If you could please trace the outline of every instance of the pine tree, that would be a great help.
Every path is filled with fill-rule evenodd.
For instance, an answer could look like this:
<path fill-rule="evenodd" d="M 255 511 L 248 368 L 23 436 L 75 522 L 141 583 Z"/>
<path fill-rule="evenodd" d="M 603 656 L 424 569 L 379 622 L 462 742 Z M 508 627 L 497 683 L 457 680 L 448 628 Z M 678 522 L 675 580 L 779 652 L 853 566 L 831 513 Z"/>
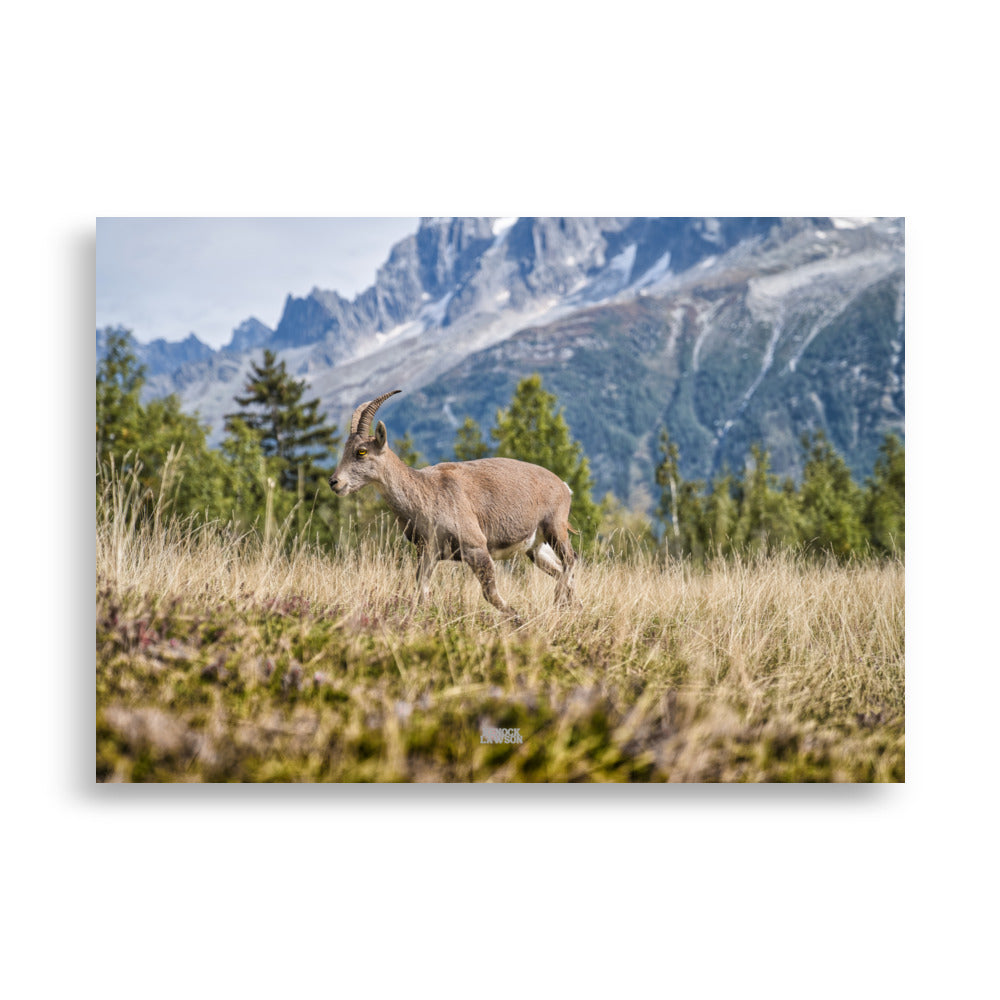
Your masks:
<path fill-rule="evenodd" d="M 465 461 L 483 458 L 490 456 L 490 447 L 484 439 L 479 425 L 471 416 L 467 416 L 457 432 L 454 448 L 455 461 Z"/>
<path fill-rule="evenodd" d="M 235 449 L 246 451 L 245 433 L 255 436 L 266 468 L 258 477 L 261 486 L 251 488 L 252 479 L 243 474 L 244 493 L 253 494 L 264 488 L 264 506 L 277 518 L 297 503 L 296 527 L 310 538 L 326 545 L 334 544 L 339 533 L 339 509 L 327 485 L 331 462 L 335 460 L 340 441 L 336 426 L 326 424 L 326 415 L 319 412 L 320 399 L 305 400 L 306 381 L 294 379 L 273 351 L 264 349 L 262 364 L 253 363 L 242 395 L 234 397 L 241 410 L 226 416 L 226 427 Z M 272 479 L 276 483 L 277 491 L 268 484 Z"/>
<path fill-rule="evenodd" d="M 795 546 L 799 540 L 800 526 L 797 500 L 793 483 L 786 479 L 781 485 L 770 469 L 770 454 L 762 445 L 756 444 L 751 447 L 751 461 L 745 466 L 739 498 L 738 513 L 734 538 L 735 547 L 749 553 Z"/>
<path fill-rule="evenodd" d="M 537 464 L 552 471 L 567 483 L 573 494 L 570 516 L 571 525 L 582 533 L 585 544 L 591 545 L 595 538 L 600 513 L 591 495 L 593 485 L 588 462 L 579 443 L 572 439 L 561 408 L 557 408 L 557 397 L 543 389 L 541 376 L 537 373 L 522 380 L 518 385 L 508 407 L 497 413 L 496 424 L 491 433 L 497 444 L 496 456 L 513 458 Z"/>
<path fill-rule="evenodd" d="M 862 521 L 873 549 L 881 553 L 903 552 L 905 548 L 905 450 L 899 438 L 893 434 L 887 434 L 880 446 L 872 477 L 867 480 Z"/>
<path fill-rule="evenodd" d="M 144 381 L 144 368 L 137 363 L 130 331 L 108 328 L 104 331 L 106 354 L 97 368 L 96 398 L 97 457 L 102 468 L 98 482 L 99 496 L 112 461 L 117 475 L 136 473 L 141 490 L 140 504 L 146 513 L 155 509 L 158 516 L 202 517 L 209 518 L 226 516 L 227 470 L 222 455 L 207 447 L 207 429 L 195 417 L 182 412 L 179 398 L 175 394 L 142 405 L 139 398 Z"/>
<path fill-rule="evenodd" d="M 732 474 L 726 471 L 713 479 L 711 491 L 704 502 L 705 518 L 705 533 L 712 554 L 728 555 L 733 548 L 739 511 L 736 501 L 733 495 L 734 483 Z"/>
<path fill-rule="evenodd" d="M 226 430 L 232 430 L 232 421 L 240 419 L 250 431 L 258 435 L 262 452 L 267 458 L 276 457 L 281 461 L 280 486 L 287 491 L 296 494 L 300 492 L 300 479 L 304 478 L 304 490 L 307 497 L 315 494 L 330 473 L 323 463 L 324 459 L 335 455 L 340 441 L 336 426 L 326 424 L 326 415 L 318 412 L 319 400 L 302 401 L 307 383 L 294 379 L 288 372 L 284 361 L 278 361 L 274 351 L 264 350 L 262 364 L 252 363 L 252 371 L 244 387 L 244 394 L 234 397 L 241 410 L 226 416 Z"/>
<path fill-rule="evenodd" d="M 801 442 L 805 455 L 805 466 L 799 495 L 801 508 L 803 536 L 808 547 L 843 557 L 863 551 L 865 534 L 861 519 L 863 498 L 860 490 L 851 477 L 849 468 L 821 431 L 816 431 L 811 437 L 807 434 L 802 435 Z"/>
<path fill-rule="evenodd" d="M 120 470 L 126 453 L 137 450 L 139 443 L 139 425 L 141 410 L 139 395 L 145 380 L 145 369 L 137 363 L 130 331 L 108 327 L 104 332 L 106 353 L 96 370 L 96 451 L 98 462 L 102 464 L 113 457 Z"/>
<path fill-rule="evenodd" d="M 172 394 L 140 408 L 138 427 L 139 442 L 138 455 L 143 465 L 139 478 L 155 496 L 159 497 L 162 512 L 184 517 L 192 515 L 209 520 L 228 515 L 228 472 L 223 456 L 207 446 L 208 427 L 200 423 L 196 416 L 184 413 L 178 395 Z"/>
<path fill-rule="evenodd" d="M 408 430 L 402 438 L 397 438 L 393 440 L 392 449 L 399 458 L 407 465 L 412 468 L 419 468 L 425 465 L 422 455 L 417 450 Z"/>
<path fill-rule="evenodd" d="M 261 447 L 259 434 L 249 428 L 241 418 L 233 417 L 227 423 L 228 434 L 222 443 L 222 453 L 225 458 L 228 476 L 227 491 L 229 502 L 228 516 L 241 528 L 256 526 L 263 534 L 267 535 L 266 516 L 269 508 L 273 519 L 284 520 L 293 505 L 291 495 L 284 490 L 275 496 L 282 465 L 279 459 L 265 456 Z"/>
<path fill-rule="evenodd" d="M 705 529 L 705 519 L 702 498 L 704 484 L 699 481 L 685 481 L 679 472 L 679 449 L 677 443 L 670 439 L 668 431 L 664 428 L 660 431 L 659 444 L 661 460 L 656 469 L 655 476 L 657 484 L 662 491 L 657 509 L 657 517 L 665 527 L 664 546 L 667 554 L 676 558 L 689 554 L 701 560 L 707 553 L 709 545 Z"/>

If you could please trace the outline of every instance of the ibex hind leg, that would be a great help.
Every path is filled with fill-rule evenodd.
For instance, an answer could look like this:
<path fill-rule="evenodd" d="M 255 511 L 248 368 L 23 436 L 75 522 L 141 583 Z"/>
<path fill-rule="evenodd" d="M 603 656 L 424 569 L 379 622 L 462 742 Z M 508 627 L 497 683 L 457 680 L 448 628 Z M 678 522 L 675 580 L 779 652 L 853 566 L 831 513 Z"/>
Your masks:
<path fill-rule="evenodd" d="M 494 606 L 517 624 L 521 624 L 521 620 L 514 610 L 504 601 L 497 590 L 495 566 L 487 550 L 483 549 L 463 549 L 462 554 L 462 559 L 474 572 L 481 585 L 484 597 Z"/>
<path fill-rule="evenodd" d="M 526 554 L 533 564 L 555 579 L 561 577 L 564 571 L 562 563 L 557 559 L 553 550 L 548 544 L 544 543 L 536 548 L 527 550 Z"/>
<path fill-rule="evenodd" d="M 563 569 L 557 580 L 555 599 L 556 604 L 578 604 L 573 587 L 573 582 L 576 560 L 576 555 L 568 538 L 568 534 L 564 533 L 564 537 L 554 539 L 553 548 L 561 561 Z"/>

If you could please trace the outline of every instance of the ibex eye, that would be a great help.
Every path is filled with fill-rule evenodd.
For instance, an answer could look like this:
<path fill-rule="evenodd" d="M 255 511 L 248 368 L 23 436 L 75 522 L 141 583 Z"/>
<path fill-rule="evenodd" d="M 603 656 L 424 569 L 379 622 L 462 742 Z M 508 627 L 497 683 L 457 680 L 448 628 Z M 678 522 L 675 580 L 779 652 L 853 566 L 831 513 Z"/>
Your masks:
<path fill-rule="evenodd" d="M 358 457 L 364 457 L 367 453 L 367 449 L 363 447 L 358 449 L 356 453 Z"/>

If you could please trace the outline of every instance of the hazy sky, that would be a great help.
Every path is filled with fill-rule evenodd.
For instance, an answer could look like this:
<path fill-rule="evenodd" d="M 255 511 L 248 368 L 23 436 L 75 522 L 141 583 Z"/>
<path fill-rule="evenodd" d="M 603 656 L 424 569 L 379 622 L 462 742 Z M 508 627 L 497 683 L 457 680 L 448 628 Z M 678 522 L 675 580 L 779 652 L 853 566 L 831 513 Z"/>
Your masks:
<path fill-rule="evenodd" d="M 97 327 L 123 324 L 143 343 L 154 339 L 181 340 L 193 331 L 204 342 L 216 348 L 229 342 L 233 328 L 252 315 L 274 329 L 279 319 L 287 293 L 303 297 L 314 287 L 337 291 L 350 299 L 373 283 L 377 268 L 384 262 L 393 243 L 417 229 L 418 218 L 263 219 L 152 219 L 106 218 L 97 220 Z"/>

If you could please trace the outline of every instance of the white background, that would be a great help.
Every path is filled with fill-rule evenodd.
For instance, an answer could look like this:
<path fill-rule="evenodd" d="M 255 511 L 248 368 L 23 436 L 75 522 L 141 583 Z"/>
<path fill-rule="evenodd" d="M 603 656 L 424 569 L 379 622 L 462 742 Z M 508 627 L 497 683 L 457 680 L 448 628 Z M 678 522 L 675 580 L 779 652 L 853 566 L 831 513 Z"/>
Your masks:
<path fill-rule="evenodd" d="M 10 996 L 504 996 L 841 996 L 976 995 L 994 981 L 997 873 L 993 801 L 997 685 L 993 415 L 996 397 L 995 61 L 981 5 L 728 3 L 677 5 L 511 2 L 351 5 L 114 3 L 19 5 L 6 13 L 0 71 L 4 106 L 5 560 L 3 938 L 0 984 Z M 473 787 L 98 787 L 94 785 L 92 417 L 95 217 L 114 215 L 907 215 L 908 684 L 906 785 L 890 787 Z"/>

